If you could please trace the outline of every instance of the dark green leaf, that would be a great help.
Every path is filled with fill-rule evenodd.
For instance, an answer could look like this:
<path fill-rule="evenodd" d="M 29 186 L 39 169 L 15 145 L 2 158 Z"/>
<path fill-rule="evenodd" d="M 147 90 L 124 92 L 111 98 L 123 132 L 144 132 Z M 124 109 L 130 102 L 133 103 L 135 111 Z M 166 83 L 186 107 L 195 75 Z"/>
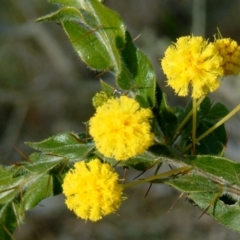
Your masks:
<path fill-rule="evenodd" d="M 154 158 L 164 158 L 169 157 L 167 158 L 172 158 L 176 157 L 176 153 L 175 155 L 174 153 L 168 146 L 161 144 L 154 144 L 156 145 L 152 145 L 148 150 L 152 154 L 156 157 Z"/>
<path fill-rule="evenodd" d="M 227 136 L 226 131 L 224 125 L 221 125 L 202 140 L 200 142 L 196 147 L 196 153 L 199 154 L 204 154 L 223 155 L 224 153 L 225 147 L 227 143 Z M 220 103 L 217 103 L 210 107 L 206 108 L 201 107 L 199 113 L 199 122 L 197 130 L 197 137 L 204 133 L 229 113 L 227 109 L 224 105 Z M 209 103 L 208 106 L 210 105 Z M 205 111 L 202 110 L 204 109 Z"/>
<path fill-rule="evenodd" d="M 221 103 L 218 102 L 212 106 L 209 112 L 208 111 L 204 117 L 204 119 L 210 123 L 214 124 L 216 123 L 224 117 L 229 113 L 229 111 L 226 107 L 226 106 Z"/>
<path fill-rule="evenodd" d="M 200 105 L 197 110 L 197 129 L 196 136 L 197 138 L 207 131 L 209 129 L 214 126 L 217 122 L 227 115 L 229 112 L 225 106 L 220 103 L 212 104 L 209 97 L 205 97 L 205 98 Z M 226 130 L 223 124 L 213 131 L 203 139 L 196 145 L 196 149 L 195 154 L 200 154 L 223 155 L 224 153 L 225 147 L 227 143 L 227 137 Z M 181 134 L 181 140 L 178 146 L 184 147 L 191 143 L 192 127 L 192 118 L 190 118 L 186 126 L 183 130 Z M 187 107 L 184 113 L 178 116 L 180 121 L 184 119 L 192 108 L 192 100 Z M 180 111 L 177 112 L 180 113 Z"/>
<path fill-rule="evenodd" d="M 148 152 L 143 153 L 145 154 L 138 155 L 124 162 L 124 165 L 135 169 L 141 171 L 146 171 L 146 170 L 151 168 L 155 165 L 160 162 L 160 159 L 156 159 L 154 155 L 150 152 L 146 151 Z"/>
<path fill-rule="evenodd" d="M 169 144 L 172 140 L 176 133 L 176 131 L 178 124 L 178 120 L 176 111 L 172 108 L 171 108 L 167 102 L 166 96 L 161 90 L 158 85 L 157 87 L 156 92 L 157 98 L 156 96 L 157 100 L 156 108 L 153 109 L 154 114 L 158 122 L 162 132 L 164 136 L 164 144 Z"/>
<path fill-rule="evenodd" d="M 196 154 L 207 154 L 220 155 L 220 156 L 224 154 L 225 147 L 227 143 L 227 136 L 226 131 L 224 125 L 222 125 L 220 126 L 208 135 L 196 145 Z M 198 136 L 201 136 L 201 134 L 205 133 L 207 130 L 213 126 L 213 124 L 209 124 L 207 121 L 203 120 L 199 125 L 197 131 Z"/>
<path fill-rule="evenodd" d="M 8 202 L 10 203 L 4 204 L 5 205 L 0 204 L 0 217 L 1 221 L 0 228 L 0 239 L 5 240 L 10 240 L 14 239 L 12 235 L 12 234 L 17 226 L 18 226 L 18 224 L 22 223 L 21 214 L 21 210 L 19 206 L 13 202 Z"/>
<path fill-rule="evenodd" d="M 151 64 L 147 57 L 135 47 L 131 38 L 130 34 L 126 31 L 126 43 L 121 53 L 122 57 L 121 56 L 122 62 L 122 69 L 123 71 L 120 76 L 117 80 L 118 85 L 122 87 L 122 88 L 126 90 L 131 89 L 136 95 L 140 95 L 145 101 L 151 107 L 155 105 L 155 98 L 156 78 L 155 73 Z"/>

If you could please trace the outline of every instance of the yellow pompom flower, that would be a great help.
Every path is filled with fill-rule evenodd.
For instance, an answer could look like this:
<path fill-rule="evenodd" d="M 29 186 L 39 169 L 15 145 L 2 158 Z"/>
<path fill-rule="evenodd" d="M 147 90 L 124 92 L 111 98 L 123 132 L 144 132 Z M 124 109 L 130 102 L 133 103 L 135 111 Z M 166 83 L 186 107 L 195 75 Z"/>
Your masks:
<path fill-rule="evenodd" d="M 153 144 L 154 136 L 151 130 L 151 119 L 153 116 L 151 109 L 141 108 L 138 102 L 135 100 L 126 96 L 121 96 L 120 98 L 110 99 L 103 105 L 97 108 L 95 115 L 89 120 L 89 131 L 95 142 L 96 146 L 100 153 L 107 157 L 111 157 L 117 160 L 126 160 L 137 155 L 145 152 L 149 146 Z"/>
<path fill-rule="evenodd" d="M 168 79 L 168 85 L 172 87 L 179 96 L 188 96 L 189 86 L 190 84 L 192 87 L 192 98 L 199 98 L 209 93 L 214 91 L 218 88 L 220 84 L 217 77 L 223 76 L 222 62 L 222 58 L 219 54 L 217 48 L 211 43 L 209 43 L 201 37 L 187 36 L 185 37 L 180 37 L 175 44 L 173 44 L 166 50 L 165 55 L 161 62 L 162 68 Z"/>
<path fill-rule="evenodd" d="M 222 38 L 220 39 L 216 39 L 214 43 L 215 47 L 218 49 L 220 55 L 223 57 L 223 61 L 222 66 L 224 70 L 224 75 L 238 75 L 240 71 L 240 46 L 238 46 L 237 42 L 229 38 Z"/>
<path fill-rule="evenodd" d="M 66 197 L 66 203 L 67 207 L 75 213 L 79 217 L 86 220 L 97 221 L 101 219 L 104 216 L 114 212 L 118 209 L 122 201 L 122 197 L 123 185 L 118 182 L 118 175 L 110 165 L 106 163 L 101 163 L 100 159 L 94 159 L 87 163 L 83 161 L 75 163 L 74 168 L 67 173 L 64 179 L 62 187 L 63 187 L 63 192 Z"/>

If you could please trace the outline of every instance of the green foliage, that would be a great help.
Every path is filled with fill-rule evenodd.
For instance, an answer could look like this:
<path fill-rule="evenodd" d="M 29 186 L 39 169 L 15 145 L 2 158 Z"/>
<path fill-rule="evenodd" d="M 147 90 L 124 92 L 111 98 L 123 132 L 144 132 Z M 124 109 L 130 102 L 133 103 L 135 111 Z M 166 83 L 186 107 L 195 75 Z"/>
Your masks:
<path fill-rule="evenodd" d="M 188 193 L 188 198 L 192 199 L 200 208 L 207 209 L 208 213 L 224 225 L 237 231 L 239 231 L 240 210 L 239 198 L 240 190 L 240 164 L 221 157 L 217 157 L 206 155 L 199 156 L 190 156 L 186 159 L 183 160 L 194 168 L 191 175 L 185 175 L 178 178 L 167 180 L 166 183 L 183 192 Z"/>
<path fill-rule="evenodd" d="M 191 142 L 192 121 L 190 117 L 183 125 L 182 123 L 192 111 L 192 102 L 184 109 L 170 106 L 165 95 L 156 83 L 156 76 L 150 61 L 140 50 L 135 47 L 134 42 L 118 14 L 106 7 L 97 0 L 51 0 L 50 2 L 63 6 L 58 11 L 40 18 L 36 21 L 47 21 L 60 23 L 67 35 L 73 47 L 79 56 L 87 66 L 94 70 L 104 72 L 110 71 L 113 75 L 117 86 L 123 93 L 134 97 L 142 107 L 151 107 L 154 113 L 153 130 L 156 137 L 156 143 L 148 149 L 145 153 L 119 163 L 114 159 L 106 158 L 95 149 L 95 145 L 87 134 L 62 133 L 37 143 L 28 142 L 27 145 L 36 150 L 28 159 L 15 165 L 0 167 L 0 239 L 11 239 L 11 235 L 15 228 L 24 221 L 25 211 L 34 207 L 44 198 L 62 193 L 62 179 L 76 161 L 88 161 L 96 156 L 109 164 L 145 171 L 157 165 L 157 171 L 164 162 L 178 168 L 175 171 L 160 175 L 154 175 L 149 181 L 153 183 L 165 183 L 182 192 L 188 194 L 188 198 L 193 200 L 195 204 L 226 226 L 240 232 L 239 222 L 240 218 L 239 204 L 240 194 L 240 164 L 222 157 L 227 141 L 226 131 L 224 125 L 217 128 L 200 141 L 196 147 L 196 156 L 187 156 L 191 153 L 188 147 Z M 221 119 L 227 115 L 228 111 L 224 105 L 220 103 L 212 104 L 207 96 L 198 107 L 197 116 L 197 127 L 196 136 L 200 136 L 215 125 Z M 114 95 L 115 88 L 101 80 L 102 90 L 109 96 Z M 184 171 L 176 171 L 183 166 Z"/>
<path fill-rule="evenodd" d="M 38 151 L 41 151 L 45 153 L 45 154 L 49 154 L 55 156 L 59 156 L 68 158 L 73 159 L 78 159 L 78 160 L 86 157 L 91 151 L 94 147 L 93 143 L 88 143 L 80 138 L 75 134 L 74 133 L 66 132 L 68 133 L 59 134 L 43 141 L 38 143 L 29 143 L 31 142 L 25 143 L 34 149 Z"/>
<path fill-rule="evenodd" d="M 218 102 L 213 105 L 210 100 L 207 96 L 200 105 L 198 109 L 197 130 L 197 137 L 201 136 L 205 132 L 219 121 L 229 113 L 228 109 L 221 103 Z M 224 148 L 227 143 L 227 136 L 224 125 L 221 125 L 202 140 L 199 143 L 196 147 L 196 154 L 208 154 L 219 155 L 223 154 Z M 181 144 L 180 144 L 182 148 L 186 147 L 189 143 L 189 136 L 192 130 L 192 122 L 190 121 L 183 130 L 181 135 L 182 137 Z M 187 115 L 191 109 L 192 103 L 191 101 L 184 112 L 179 112 L 179 122 L 181 122 Z"/>
<path fill-rule="evenodd" d="M 154 112 L 159 124 L 161 127 L 162 132 L 164 136 L 164 143 L 170 143 L 173 139 L 176 133 L 177 128 L 178 124 L 178 120 L 176 112 L 172 107 L 171 108 L 167 102 L 167 99 L 165 93 L 164 94 L 158 86 L 157 85 L 156 92 L 156 97 L 158 105 Z"/>
<path fill-rule="evenodd" d="M 34 208 L 42 199 L 62 193 L 62 179 L 65 172 L 71 167 L 73 162 L 87 158 L 95 146 L 91 143 L 82 142 L 84 141 L 75 134 L 66 132 L 68 133 L 59 134 L 39 143 L 26 143 L 36 150 L 41 151 L 32 154 L 27 161 L 21 162 L 16 165 L 8 167 L 2 167 L 0 170 L 0 194 L 1 214 L 0 218 L 2 223 L 1 225 L 0 232 L 1 239 L 11 239 L 10 233 L 12 233 L 18 224 L 22 223 L 24 219 L 25 211 Z"/>
<path fill-rule="evenodd" d="M 117 13 L 107 8 L 97 0 L 90 1 L 69 1 L 51 1 L 65 6 L 58 11 L 38 19 L 37 21 L 49 21 L 60 22 L 68 37 L 80 58 L 91 68 L 98 71 L 108 71 L 113 73 L 116 79 L 117 85 L 123 90 L 134 90 L 134 92 L 142 97 L 150 106 L 154 106 L 155 102 L 155 91 L 156 77 L 150 62 L 149 61 L 146 56 L 135 47 L 129 33 L 125 29 L 124 25 Z"/>
<path fill-rule="evenodd" d="M 43 153 L 34 153 L 28 158 L 29 162 L 22 162 L 10 167 L 1 169 L 0 190 L 1 214 L 0 218 L 1 220 L 1 224 L 0 233 L 1 239 L 12 239 L 11 234 L 18 225 L 23 222 L 26 211 L 34 207 L 43 199 L 60 193 L 59 188 L 61 188 L 61 173 L 59 172 L 54 175 L 51 175 L 51 171 L 55 168 L 66 164 L 66 160 L 61 157 L 48 156 Z M 54 179 L 58 176 L 59 178 L 57 182 Z"/>
<path fill-rule="evenodd" d="M 187 162 L 196 167 L 202 170 L 204 173 L 212 175 L 214 177 L 219 177 L 219 179 L 215 181 L 219 181 L 218 183 L 222 185 L 226 185 L 226 187 L 229 187 L 236 184 L 236 185 L 240 185 L 240 177 L 239 179 L 240 173 L 240 163 L 230 161 L 230 160 L 220 157 L 210 156 L 206 156 L 203 155 L 199 156 L 189 156 Z M 211 178 L 211 176 L 208 177 Z"/>

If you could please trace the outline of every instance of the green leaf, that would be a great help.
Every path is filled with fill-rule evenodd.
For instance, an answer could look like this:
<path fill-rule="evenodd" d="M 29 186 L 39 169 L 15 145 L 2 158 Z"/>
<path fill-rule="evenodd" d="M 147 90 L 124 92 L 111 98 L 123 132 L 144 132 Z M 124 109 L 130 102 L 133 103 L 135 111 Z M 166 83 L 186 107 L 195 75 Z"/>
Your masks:
<path fill-rule="evenodd" d="M 35 143 L 31 142 L 27 142 L 26 144 L 34 149 L 38 151 L 42 151 L 42 152 L 57 156 L 60 156 L 68 158 L 77 158 L 81 159 L 85 158 L 88 154 L 90 154 L 94 147 L 94 143 L 89 143 L 85 144 L 84 141 L 75 134 L 70 132 L 65 132 L 67 133 L 61 133 L 52 137 L 49 138 L 43 141 Z"/>
<path fill-rule="evenodd" d="M 122 66 L 123 72 L 117 80 L 118 85 L 122 88 L 126 90 L 130 89 L 136 95 L 140 95 L 144 100 L 151 107 L 155 105 L 155 96 L 156 80 L 156 76 L 153 68 L 150 62 L 146 56 L 140 51 L 136 48 L 130 35 L 127 31 L 126 33 L 126 42 L 124 47 L 121 52 Z"/>
<path fill-rule="evenodd" d="M 218 102 L 212 106 L 210 110 L 210 111 L 207 112 L 204 117 L 205 121 L 208 121 L 210 123 L 215 124 L 229 113 L 229 111 L 226 107 L 226 106 L 219 102 Z"/>
<path fill-rule="evenodd" d="M 185 148 L 184 147 L 191 143 L 190 138 L 191 140 L 192 132 L 192 117 L 190 117 L 181 130 L 181 141 L 178 143 L 179 147 Z M 205 97 L 198 108 L 197 115 L 197 128 L 198 126 L 200 121 L 199 120 L 199 116 L 201 115 L 203 119 L 204 117 L 211 107 L 211 102 L 209 98 L 210 97 Z M 187 104 L 187 106 L 185 110 L 181 108 L 178 107 L 177 109 L 177 113 L 179 124 L 185 119 L 192 109 L 193 105 L 192 100 Z"/>
<path fill-rule="evenodd" d="M 135 95 L 140 95 L 147 105 L 151 107 L 155 105 L 155 90 L 156 78 L 155 73 L 151 64 L 147 57 L 135 47 L 129 33 L 125 31 L 124 25 L 118 14 L 106 7 L 97 0 L 81 1 L 76 2 L 72 1 L 67 5 L 69 1 L 65 1 L 53 1 L 65 6 L 56 12 L 38 19 L 36 21 L 54 21 L 61 22 L 64 29 L 69 38 L 72 45 L 82 60 L 92 69 L 105 72 L 108 71 L 112 72 L 115 76 L 117 85 L 122 89 L 127 91 L 131 91 L 135 93 Z"/>
<path fill-rule="evenodd" d="M 36 22 L 54 22 L 71 21 L 82 22 L 82 17 L 81 12 L 77 9 L 73 7 L 66 7 L 62 8 L 56 12 L 49 14 L 40 18 L 36 19 Z"/>
<path fill-rule="evenodd" d="M 123 161 L 118 161 L 113 158 L 110 158 L 106 157 L 98 151 L 95 151 L 94 154 L 96 155 L 105 162 L 109 163 L 109 164 L 114 166 L 116 165 L 119 167 L 127 167 L 135 169 L 141 171 L 145 171 L 161 161 L 161 157 L 156 157 L 155 152 L 154 154 L 151 150 L 151 148 L 148 148 L 150 149 L 143 154 L 140 154 L 127 160 Z M 159 150 L 161 147 L 160 145 Z M 165 150 L 164 146 L 162 149 L 164 148 Z"/>
<path fill-rule="evenodd" d="M 7 168 L 1 168 L 0 187 L 0 217 L 1 221 L 0 230 L 0 235 L 1 239 L 12 239 L 11 235 L 16 227 L 24 221 L 25 213 L 28 210 L 34 207 L 43 199 L 60 193 L 59 188 L 61 184 L 62 175 L 66 166 L 66 159 L 60 157 L 45 155 L 42 153 L 36 153 L 31 155 L 28 162 L 22 162 Z M 59 170 L 52 174 L 55 168 Z"/>
<path fill-rule="evenodd" d="M 240 197 L 240 163 L 231 161 L 225 158 L 213 156 L 191 156 L 185 161 L 195 168 L 187 175 L 180 176 L 166 180 L 165 183 L 166 183 L 179 190 L 188 194 L 188 198 L 192 199 L 195 203 L 197 205 L 217 220 L 225 226 L 240 232 L 240 227 L 239 223 L 240 219 L 240 205 L 239 201 Z"/>
<path fill-rule="evenodd" d="M 198 175 L 186 175 L 175 178 L 165 181 L 165 183 L 183 192 L 188 193 L 188 198 L 192 199 L 195 203 L 198 206 L 209 214 L 225 226 L 240 232 L 240 227 L 239 223 L 240 219 L 240 207 L 238 198 L 231 197 L 231 195 L 225 194 L 227 193 L 222 194 L 223 188 L 222 186 L 217 184 L 210 180 L 205 177 Z"/>
<path fill-rule="evenodd" d="M 48 172 L 61 163 L 63 163 L 67 160 L 68 161 L 70 160 L 59 156 L 55 156 L 50 154 L 45 154 L 41 152 L 38 152 L 31 154 L 30 157 L 29 157 L 32 163 L 33 164 L 26 164 L 21 167 L 28 171 L 28 173 L 36 173 L 41 174 L 45 172 Z"/>
<path fill-rule="evenodd" d="M 218 181 L 220 181 L 220 184 L 225 185 L 230 187 L 231 185 L 236 184 L 240 187 L 240 163 L 238 162 L 234 162 L 222 157 L 203 155 L 198 155 L 200 156 L 188 156 L 187 160 L 186 161 L 193 166 L 194 166 L 198 168 L 203 172 L 210 174 L 209 177 L 213 176 L 214 177 L 218 177 Z"/>
<path fill-rule="evenodd" d="M 87 65 L 93 69 L 101 71 L 113 71 L 118 76 L 121 71 L 121 62 L 119 48 L 122 48 L 124 44 L 125 30 L 123 23 L 116 12 L 107 8 L 96 0 L 89 1 L 79 1 L 70 5 L 76 8 L 65 7 L 54 13 L 38 19 L 36 21 L 60 21 L 73 46 L 80 57 Z M 61 1 L 66 7 L 68 1 Z"/>
<path fill-rule="evenodd" d="M 72 7 L 79 8 L 81 7 L 80 1 L 78 0 L 49 0 L 50 3 L 60 4 L 59 5 Z"/>
<path fill-rule="evenodd" d="M 199 192 L 201 193 L 206 192 L 217 192 L 221 190 L 221 187 L 213 182 L 204 177 L 203 176 L 194 174 L 195 175 L 189 174 L 191 175 L 184 175 L 176 178 L 172 178 L 164 182 L 182 192 L 188 193 Z"/>
<path fill-rule="evenodd" d="M 54 196 L 52 176 L 46 174 L 40 175 L 39 174 L 35 176 L 33 175 L 32 179 L 29 182 L 28 180 L 29 187 L 28 185 L 24 195 L 23 196 L 21 201 L 23 202 L 25 211 L 29 210 L 36 206 L 40 201 L 50 196 Z"/>
<path fill-rule="evenodd" d="M 198 145 L 196 145 L 196 153 L 199 154 L 204 154 L 223 155 L 227 141 L 227 134 L 224 126 L 223 124 L 220 126 L 212 132 L 202 140 L 200 141 Z M 199 113 L 199 122 L 197 130 L 197 137 L 204 133 L 229 113 L 228 109 L 222 104 L 218 102 L 209 108 L 205 108 L 203 112 L 203 110 L 202 106 Z"/>
<path fill-rule="evenodd" d="M 161 158 L 163 159 L 167 157 L 168 158 L 174 158 L 172 159 L 176 158 L 176 154 L 166 145 L 162 144 L 154 144 L 156 145 L 152 145 L 148 150 L 152 154 L 155 156 L 155 160 L 156 158 L 161 159 Z"/>
<path fill-rule="evenodd" d="M 14 239 L 12 235 L 12 234 L 18 225 L 19 224 L 22 222 L 21 215 L 21 210 L 18 205 L 13 202 L 9 202 L 9 203 L 2 205 L 0 205 L 0 217 L 1 221 L 0 228 L 0 239 L 6 240 L 10 240 Z"/>
<path fill-rule="evenodd" d="M 12 168 L 11 167 L 7 167 L 7 166 L 0 165 L 0 186 L 6 184 L 12 177 L 9 173 L 8 169 Z"/>
<path fill-rule="evenodd" d="M 73 22 L 68 22 L 68 21 L 62 23 L 63 27 L 71 42 L 71 43 L 82 60 L 91 68 L 95 70 L 101 71 L 105 71 L 105 70 L 109 71 L 112 70 L 114 65 L 108 51 L 107 50 L 104 45 L 96 36 L 94 32 L 98 30 L 96 26 L 96 29 L 90 30 L 84 28 L 77 23 Z"/>
<path fill-rule="evenodd" d="M 149 108 L 152 106 L 148 103 L 150 102 L 148 102 L 144 99 L 145 98 L 140 95 L 136 95 L 135 98 L 135 100 L 139 103 L 142 108 Z"/>
<path fill-rule="evenodd" d="M 216 129 L 199 142 L 196 146 L 196 154 L 209 154 L 222 156 L 224 153 L 225 148 L 227 143 L 227 134 L 224 125 L 221 125 Z M 199 136 L 204 133 L 210 128 L 214 125 L 213 124 L 209 124 L 205 121 L 204 121 L 200 123 L 198 128 L 197 130 L 198 136 Z"/>
<path fill-rule="evenodd" d="M 235 199 L 235 204 L 230 205 L 226 204 L 218 198 L 209 208 L 207 211 L 208 215 L 209 214 L 225 226 L 236 231 L 240 232 L 240 223 L 239 225 L 240 219 L 240 209 L 239 202 Z M 188 197 L 194 201 L 200 208 L 205 209 L 209 206 L 209 203 L 213 200 L 216 195 L 217 194 L 209 193 L 193 193 L 188 196 Z"/>
<path fill-rule="evenodd" d="M 228 114 L 229 112 L 225 106 L 220 103 L 212 104 L 209 98 L 210 97 L 206 97 L 202 102 L 198 108 L 197 115 L 197 127 L 196 136 L 197 138 L 207 131 L 208 129 L 212 127 L 220 120 Z M 196 145 L 196 149 L 195 153 L 198 155 L 200 154 L 223 155 L 227 141 L 227 133 L 223 124 L 213 131 L 203 139 Z M 183 130 L 181 134 L 181 141 L 178 146 L 184 147 L 191 143 L 190 139 L 192 134 L 192 118 L 190 118 L 186 126 Z M 184 113 L 182 111 L 178 111 L 179 122 L 181 122 L 187 115 L 192 108 L 192 100 L 188 105 Z"/>
<path fill-rule="evenodd" d="M 199 118 L 203 118 L 204 119 L 206 115 L 210 113 L 212 105 L 211 101 L 209 97 L 205 97 L 203 101 L 201 103 L 197 110 L 198 116 Z M 190 104 L 189 104 L 192 109 L 192 101 L 190 101 Z"/>
<path fill-rule="evenodd" d="M 114 94 L 114 90 L 115 90 L 113 87 L 102 80 L 100 80 L 102 90 L 109 96 L 112 96 Z"/>
<path fill-rule="evenodd" d="M 124 161 L 124 165 L 128 167 L 130 167 L 140 171 L 146 171 L 146 170 L 151 168 L 155 165 L 160 162 L 160 160 L 155 158 L 155 157 L 151 152 L 147 151 L 144 154 L 138 155 L 126 161 Z"/>
<path fill-rule="evenodd" d="M 94 19 L 91 13 L 78 10 L 78 9 L 70 7 L 64 7 L 56 12 L 45 16 L 41 18 L 37 19 L 37 21 L 51 21 L 62 22 L 62 25 L 72 44 L 76 51 L 80 57 L 87 65 L 93 69 L 105 71 L 106 69 L 110 70 L 112 65 L 112 60 L 108 51 L 110 49 L 107 49 L 101 38 L 101 34 L 97 33 L 102 27 L 101 23 L 94 25 L 95 20 L 89 24 L 86 20 L 87 18 Z M 118 50 L 114 49 L 115 53 Z"/>
<path fill-rule="evenodd" d="M 8 173 L 11 178 L 10 178 L 6 181 L 7 180 L 3 181 L 1 179 L 0 184 L 0 204 L 12 201 L 17 195 L 18 197 L 20 185 L 22 184 L 22 177 L 13 178 L 11 173 Z"/>
<path fill-rule="evenodd" d="M 178 124 L 177 112 L 167 103 L 167 99 L 165 94 L 162 91 L 159 86 L 157 86 L 156 93 L 157 104 L 155 109 L 153 109 L 154 113 L 162 132 L 164 136 L 163 138 L 164 144 L 170 144 L 170 143 L 175 135 Z"/>
<path fill-rule="evenodd" d="M 239 203 L 240 195 L 240 163 L 231 161 L 225 158 L 213 156 L 192 156 L 188 158 L 188 162 L 196 168 L 199 173 L 203 174 L 210 180 L 216 184 L 220 189 L 217 193 L 214 194 L 208 191 L 203 194 L 193 193 L 188 196 L 197 203 L 201 208 L 206 209 L 215 197 L 216 199 L 217 194 L 222 193 L 210 207 L 207 212 L 220 222 L 226 226 L 235 230 L 240 231 L 240 227 L 239 223 L 240 217 L 240 207 Z"/>

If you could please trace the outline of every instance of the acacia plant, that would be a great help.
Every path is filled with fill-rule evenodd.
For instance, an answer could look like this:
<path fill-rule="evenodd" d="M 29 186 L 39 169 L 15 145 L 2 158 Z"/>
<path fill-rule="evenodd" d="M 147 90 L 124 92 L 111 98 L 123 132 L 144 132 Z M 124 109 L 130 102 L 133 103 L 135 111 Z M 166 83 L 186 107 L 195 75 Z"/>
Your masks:
<path fill-rule="evenodd" d="M 84 133 L 67 132 L 58 134 L 40 142 L 29 142 L 25 143 L 36 151 L 29 156 L 28 160 L 9 166 L 0 166 L 0 199 L 1 203 L 0 218 L 0 239 L 10 239 L 15 228 L 24 221 L 25 211 L 35 207 L 42 199 L 62 193 L 66 196 L 66 206 L 79 217 L 86 220 L 97 221 L 105 216 L 114 212 L 121 206 L 123 199 L 127 200 L 123 190 L 147 182 L 153 184 L 166 184 L 185 194 L 200 208 L 225 226 L 240 232 L 240 164 L 224 157 L 224 151 L 228 140 L 224 123 L 240 109 L 240 105 L 230 111 L 220 102 L 212 103 L 208 96 L 209 93 L 217 90 L 226 75 L 238 75 L 240 68 L 240 48 L 234 40 L 216 35 L 212 43 L 200 36 L 187 36 L 179 37 L 176 42 L 167 48 L 164 58 L 160 60 L 160 65 L 166 77 L 168 84 L 180 98 L 191 94 L 191 100 L 185 108 L 169 106 L 165 94 L 157 84 L 155 72 L 148 58 L 136 46 L 118 14 L 105 6 L 99 0 L 49 0 L 61 7 L 55 12 L 40 18 L 36 21 L 56 22 L 61 25 L 78 55 L 89 68 L 100 73 L 111 72 L 117 86 L 112 86 L 101 80 L 102 90 L 93 97 L 93 102 L 96 112 L 88 122 L 88 131 Z M 139 178 L 131 182 L 122 181 L 115 170 L 118 166 L 145 172 L 151 168 L 156 168 L 155 174 L 147 178 Z M 169 171 L 158 173 L 164 163 L 173 167 Z"/>

